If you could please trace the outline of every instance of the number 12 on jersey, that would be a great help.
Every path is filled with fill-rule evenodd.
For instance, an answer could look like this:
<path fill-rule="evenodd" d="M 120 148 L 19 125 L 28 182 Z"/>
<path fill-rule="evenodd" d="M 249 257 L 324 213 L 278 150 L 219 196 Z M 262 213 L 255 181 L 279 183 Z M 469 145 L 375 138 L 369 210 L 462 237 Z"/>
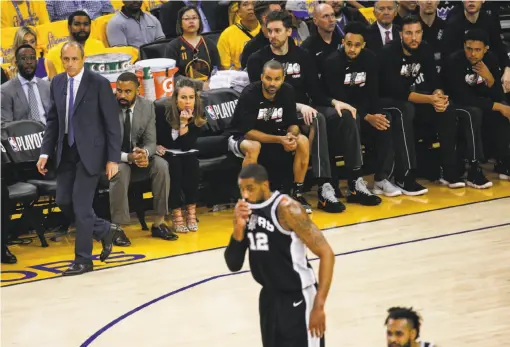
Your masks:
<path fill-rule="evenodd" d="M 268 238 L 267 234 L 262 232 L 258 232 L 254 234 L 255 233 L 248 232 L 247 235 L 249 239 L 250 243 L 250 250 L 255 251 L 269 251 Z"/>

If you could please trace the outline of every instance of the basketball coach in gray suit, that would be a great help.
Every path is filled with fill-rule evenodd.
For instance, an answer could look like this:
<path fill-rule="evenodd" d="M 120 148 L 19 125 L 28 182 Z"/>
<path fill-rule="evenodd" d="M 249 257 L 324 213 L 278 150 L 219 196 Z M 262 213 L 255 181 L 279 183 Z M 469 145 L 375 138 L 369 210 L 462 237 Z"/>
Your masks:
<path fill-rule="evenodd" d="M 139 84 L 137 76 L 130 72 L 124 72 L 118 78 L 116 84 L 116 96 L 120 107 L 119 120 L 121 127 L 122 139 L 121 162 L 119 166 L 119 173 L 110 181 L 110 209 L 113 223 L 122 225 L 130 222 L 128 195 L 129 185 L 133 177 L 149 176 L 151 180 L 154 209 L 154 222 L 151 229 L 152 236 L 172 241 L 178 238 L 164 223 L 164 219 L 168 212 L 168 202 L 170 187 L 170 177 L 167 161 L 158 156 L 154 155 L 156 151 L 156 125 L 154 104 L 150 101 L 137 95 Z M 130 243 L 126 236 L 114 239 L 114 245 L 128 246 Z"/>
<path fill-rule="evenodd" d="M 121 150 L 121 133 L 118 118 L 119 109 L 109 82 L 103 77 L 84 68 L 84 50 L 82 45 L 73 41 L 62 45 L 61 57 L 65 72 L 54 77 L 51 84 L 51 108 L 48 114 L 46 127 L 37 168 L 42 175 L 46 174 L 48 157 L 54 157 L 57 165 L 57 185 L 56 202 L 62 210 L 76 225 L 75 262 L 62 274 L 66 276 L 82 274 L 93 270 L 92 258 L 93 238 L 102 242 L 103 248 L 99 259 L 104 262 L 111 253 L 114 237 L 120 230 L 117 226 L 97 217 L 93 209 L 93 201 L 100 175 L 106 170 L 107 177 L 111 180 L 117 173 Z"/>
<path fill-rule="evenodd" d="M 18 75 L 0 87 L 1 93 L 1 118 L 2 124 L 13 121 L 24 120 L 32 120 L 41 122 L 46 124 L 46 117 L 50 108 L 50 83 L 34 76 L 37 65 L 37 56 L 34 48 L 27 44 L 19 47 L 15 52 L 16 64 L 18 71 Z"/>

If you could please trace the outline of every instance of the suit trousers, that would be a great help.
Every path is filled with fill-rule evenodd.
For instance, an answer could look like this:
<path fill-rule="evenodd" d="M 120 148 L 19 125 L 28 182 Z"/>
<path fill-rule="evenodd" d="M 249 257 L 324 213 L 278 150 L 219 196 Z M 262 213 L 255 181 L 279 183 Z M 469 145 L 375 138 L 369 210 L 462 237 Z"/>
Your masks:
<path fill-rule="evenodd" d="M 76 230 L 75 251 L 75 262 L 79 264 L 92 264 L 92 250 L 93 248 L 92 239 L 102 240 L 109 231 L 110 227 L 110 222 L 97 217 L 93 209 L 93 202 L 97 186 L 99 179 L 99 175 L 90 175 L 85 168 L 80 158 L 76 145 L 69 147 L 67 137 L 64 137 L 61 161 L 57 170 L 57 183 L 56 202 L 70 221 L 75 223 Z"/>
<path fill-rule="evenodd" d="M 154 156 L 150 160 L 148 168 L 142 168 L 138 167 L 134 164 L 122 163 L 119 164 L 119 172 L 110 182 L 110 209 L 112 222 L 118 224 L 128 224 L 130 220 L 128 192 L 132 176 L 143 175 L 149 175 L 151 182 L 151 189 L 153 197 L 153 208 L 157 216 L 166 216 L 168 213 L 168 201 L 170 189 L 170 180 L 168 164 L 164 159 L 158 156 Z"/>

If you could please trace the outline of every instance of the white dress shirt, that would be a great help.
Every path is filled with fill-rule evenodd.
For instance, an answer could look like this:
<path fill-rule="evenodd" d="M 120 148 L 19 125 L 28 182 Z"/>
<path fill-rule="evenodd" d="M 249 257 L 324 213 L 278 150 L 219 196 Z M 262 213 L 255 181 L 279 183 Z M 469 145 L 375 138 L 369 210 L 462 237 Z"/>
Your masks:
<path fill-rule="evenodd" d="M 73 77 L 74 81 L 73 83 L 74 103 L 74 107 L 76 107 L 76 98 L 77 94 L 84 72 L 84 68 L 82 68 L 82 69 L 77 75 Z M 65 128 L 65 134 L 68 134 L 68 130 L 69 110 L 69 103 L 70 89 L 70 85 L 69 78 L 72 78 L 68 75 L 66 76 L 68 79 L 66 83 L 67 83 L 66 95 L 67 95 L 66 100 L 66 107 Z"/>
<path fill-rule="evenodd" d="M 386 31 L 389 31 L 389 35 L 390 39 L 391 40 L 395 39 L 393 38 L 392 25 L 388 28 L 387 29 L 381 26 L 379 22 L 377 22 L 378 27 L 380 31 L 380 35 L 381 35 L 383 45 L 385 45 L 386 37 Z"/>
<path fill-rule="evenodd" d="M 37 84 L 37 78 L 34 76 L 32 80 L 30 81 L 18 74 L 18 78 L 22 86 L 22 88 L 24 92 L 27 99 L 27 102 L 29 102 L 29 82 L 34 81 L 33 87 L 39 112 L 39 116 L 42 123 L 46 124 L 46 116 L 40 95 Z"/>
<path fill-rule="evenodd" d="M 132 131 L 133 123 L 133 119 L 134 109 L 136 102 L 129 108 L 131 110 L 130 115 L 130 119 L 131 129 Z M 124 152 L 121 152 L 121 161 L 124 162 L 129 162 L 128 159 L 128 153 Z M 126 112 L 127 109 L 121 109 L 122 115 L 123 113 L 123 119 L 125 123 Z M 132 141 L 131 136 L 132 134 L 133 133 L 129 134 L 130 138 L 130 141 Z M 122 129 L 124 125 L 124 122 L 122 125 L 121 123 Z M 148 156 L 148 152 L 147 150 L 147 154 Z"/>

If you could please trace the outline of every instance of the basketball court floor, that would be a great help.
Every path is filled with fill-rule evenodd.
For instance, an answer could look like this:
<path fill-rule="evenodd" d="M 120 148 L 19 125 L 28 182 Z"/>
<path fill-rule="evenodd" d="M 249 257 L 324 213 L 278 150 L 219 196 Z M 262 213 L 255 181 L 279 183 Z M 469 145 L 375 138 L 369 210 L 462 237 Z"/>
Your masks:
<path fill-rule="evenodd" d="M 316 210 L 311 217 L 323 230 L 337 257 L 332 288 L 326 305 L 327 323 L 326 342 L 328 346 L 356 347 L 385 345 L 384 319 L 387 308 L 398 305 L 414 307 L 423 317 L 422 338 L 442 346 L 482 347 L 503 346 L 510 342 L 510 183 L 494 180 L 494 188 L 482 191 L 470 189 L 451 190 L 428 183 L 430 194 L 420 197 L 385 198 L 380 207 L 361 207 L 349 205 L 345 213 L 331 216 Z M 30 347 L 125 346 L 255 347 L 261 346 L 258 322 L 258 296 L 260 288 L 252 279 L 247 262 L 240 273 L 230 274 L 223 259 L 224 246 L 228 243 L 231 230 L 232 211 L 210 213 L 203 211 L 199 232 L 180 236 L 176 243 L 153 239 L 134 221 L 126 230 L 134 245 L 126 248 L 114 247 L 114 254 L 105 265 L 95 260 L 95 272 L 72 278 L 61 278 L 60 273 L 72 262 L 74 238 L 68 237 L 43 249 L 36 239 L 31 245 L 11 246 L 12 252 L 18 256 L 19 264 L 2 266 L 1 313 L 1 345 Z M 317 271 L 318 261 L 310 254 L 311 263 Z M 94 247 L 94 254 L 99 254 L 101 248 L 98 242 Z M 316 195 L 308 192 L 310 200 Z"/>

